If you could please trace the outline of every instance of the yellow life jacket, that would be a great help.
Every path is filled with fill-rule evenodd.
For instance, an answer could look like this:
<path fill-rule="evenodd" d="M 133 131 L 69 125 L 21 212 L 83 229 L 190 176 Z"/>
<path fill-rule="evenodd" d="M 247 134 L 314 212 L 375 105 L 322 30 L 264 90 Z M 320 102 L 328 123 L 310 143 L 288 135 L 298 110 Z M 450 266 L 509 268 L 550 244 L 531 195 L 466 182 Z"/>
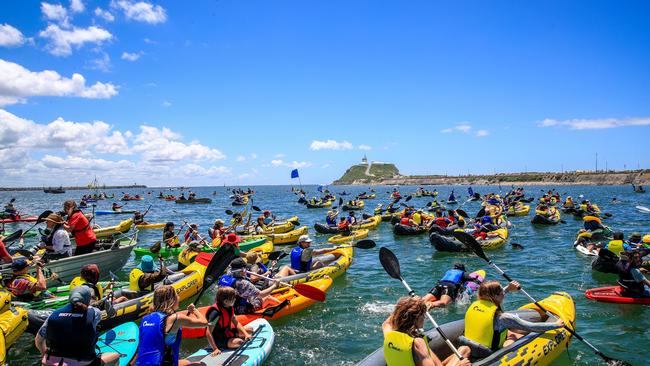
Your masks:
<path fill-rule="evenodd" d="M 99 283 L 92 285 L 94 284 L 89 283 L 84 280 L 79 276 L 77 276 L 71 281 L 69 285 L 69 289 L 71 290 L 77 287 L 85 284 L 89 287 L 98 291 L 94 292 L 94 296 L 98 299 L 102 299 L 103 297 L 103 288 Z"/>
<path fill-rule="evenodd" d="M 579 207 L 581 210 L 585 210 L 586 212 L 587 206 L 586 204 L 580 204 Z"/>
<path fill-rule="evenodd" d="M 198 254 L 196 251 L 189 249 L 191 248 L 186 248 L 179 254 L 178 259 L 178 263 L 186 267 L 190 265 Z"/>
<path fill-rule="evenodd" d="M 396 331 L 391 331 L 385 334 L 383 348 L 384 356 L 387 366 L 415 366 L 415 362 L 413 358 L 413 347 L 414 337 L 409 336 L 408 334 Z M 428 340 L 424 338 L 428 354 L 432 353 L 431 352 L 428 345 Z"/>
<path fill-rule="evenodd" d="M 602 223 L 601 219 L 595 216 L 584 216 L 583 219 L 583 221 L 587 222 L 590 221 L 595 221 L 602 224 Z"/>
<path fill-rule="evenodd" d="M 420 214 L 418 213 L 414 213 L 412 219 L 418 226 L 422 224 L 422 218 Z"/>
<path fill-rule="evenodd" d="M 465 321 L 464 336 L 468 339 L 480 344 L 494 351 L 502 347 L 507 335 L 507 329 L 497 334 L 494 329 L 494 318 L 498 307 L 491 301 L 479 299 L 471 304 L 465 315 Z"/>
<path fill-rule="evenodd" d="M 148 290 L 153 291 L 153 284 L 151 285 L 149 289 L 141 289 L 139 285 L 139 281 L 142 276 L 145 275 L 143 271 L 136 267 L 132 269 L 129 275 L 129 289 L 132 291 L 139 291 Z"/>
<path fill-rule="evenodd" d="M 618 256 L 620 256 L 620 253 L 624 252 L 624 245 L 623 247 L 624 242 L 621 240 L 610 240 L 607 246 L 607 249 L 612 252 Z"/>
<path fill-rule="evenodd" d="M 24 279 L 30 282 L 32 286 L 37 283 L 38 283 L 38 280 L 34 277 L 28 274 L 23 274 L 15 277 L 11 282 L 12 286 L 14 281 L 20 279 Z M 32 292 L 31 294 L 33 297 L 35 299 L 39 298 L 42 293 L 42 291 Z M 13 296 L 23 296 L 23 295 L 27 296 L 30 294 L 28 293 L 17 294 L 12 291 Z"/>

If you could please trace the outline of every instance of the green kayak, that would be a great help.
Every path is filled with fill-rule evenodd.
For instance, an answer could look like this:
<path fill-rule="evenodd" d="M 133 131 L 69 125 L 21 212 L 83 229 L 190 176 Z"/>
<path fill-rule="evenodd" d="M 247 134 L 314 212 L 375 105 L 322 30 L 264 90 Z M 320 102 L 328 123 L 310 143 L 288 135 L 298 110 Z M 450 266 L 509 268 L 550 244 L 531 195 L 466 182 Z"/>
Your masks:
<path fill-rule="evenodd" d="M 136 257 L 139 258 L 145 255 L 150 255 L 155 257 L 160 256 L 164 258 L 175 257 L 179 255 L 182 250 L 183 250 L 184 246 L 178 247 L 164 247 L 157 253 L 152 253 L 150 248 L 140 247 L 136 247 L 133 251 Z M 243 241 L 238 245 L 242 251 L 247 251 L 263 244 L 266 242 L 266 237 L 260 237 L 249 240 Z M 215 252 L 216 249 L 209 245 L 205 245 L 202 249 L 203 252 Z"/>
<path fill-rule="evenodd" d="M 26 302 L 12 301 L 16 305 L 27 309 L 38 310 L 53 309 L 57 309 L 64 306 L 69 303 L 69 294 L 70 290 L 69 285 L 62 285 L 64 286 L 52 287 L 47 290 L 53 297 L 31 302 Z M 129 283 L 127 282 L 113 282 L 113 290 L 117 291 L 121 289 L 128 289 Z M 104 289 L 108 285 L 109 281 L 100 281 L 99 283 Z"/>
<path fill-rule="evenodd" d="M 37 236 L 38 233 L 35 231 L 30 231 L 23 234 L 23 237 L 33 237 Z M 1 232 L 0 230 L 0 236 L 5 237 L 9 236 L 13 234 L 13 232 L 5 233 L 7 232 Z"/>

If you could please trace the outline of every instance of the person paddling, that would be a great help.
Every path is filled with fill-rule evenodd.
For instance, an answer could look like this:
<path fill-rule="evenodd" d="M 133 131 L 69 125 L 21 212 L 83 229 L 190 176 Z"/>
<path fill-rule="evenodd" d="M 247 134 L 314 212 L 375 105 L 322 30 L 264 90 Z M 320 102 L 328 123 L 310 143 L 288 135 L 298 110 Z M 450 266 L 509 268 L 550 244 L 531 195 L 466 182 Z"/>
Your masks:
<path fill-rule="evenodd" d="M 455 355 L 451 355 L 443 361 L 429 348 L 427 340 L 420 331 L 424 326 L 425 315 L 428 310 L 424 300 L 416 296 L 414 297 L 404 297 L 399 299 L 392 314 L 382 323 L 382 330 L 384 338 L 383 348 L 385 361 L 387 366 L 401 366 L 405 365 L 422 366 L 458 366 L 470 366 L 469 357 L 471 350 L 466 346 L 461 346 L 458 350 L 463 357 L 462 361 Z"/>
<path fill-rule="evenodd" d="M 179 239 L 177 235 L 174 230 L 174 223 L 172 222 L 167 222 L 163 230 L 163 241 L 167 247 L 176 247 L 180 246 Z"/>
<path fill-rule="evenodd" d="M 47 260 L 52 260 L 64 258 L 72 256 L 72 247 L 69 235 L 64 228 L 65 220 L 59 215 L 55 213 L 52 213 L 45 218 L 46 224 L 46 234 L 41 239 L 40 248 L 47 250 L 44 256 Z"/>
<path fill-rule="evenodd" d="M 320 268 L 324 266 L 324 263 L 317 261 L 313 261 L 313 256 L 316 255 L 325 254 L 333 250 L 335 248 L 324 248 L 315 250 L 310 248 L 312 241 L 308 235 L 303 235 L 299 237 L 297 245 L 291 252 L 290 256 L 291 260 L 291 267 L 294 271 L 303 272 L 307 272 L 311 270 Z"/>
<path fill-rule="evenodd" d="M 121 210 L 123 206 L 118 204 L 119 203 L 115 202 L 112 205 L 112 211 L 117 212 L 121 211 Z"/>
<path fill-rule="evenodd" d="M 429 292 L 423 299 L 429 307 L 444 307 L 452 303 L 458 296 L 464 283 L 469 281 L 473 281 L 479 284 L 481 282 L 471 276 L 466 272 L 464 264 L 460 263 L 455 263 L 452 269 L 446 271 L 444 275 Z"/>

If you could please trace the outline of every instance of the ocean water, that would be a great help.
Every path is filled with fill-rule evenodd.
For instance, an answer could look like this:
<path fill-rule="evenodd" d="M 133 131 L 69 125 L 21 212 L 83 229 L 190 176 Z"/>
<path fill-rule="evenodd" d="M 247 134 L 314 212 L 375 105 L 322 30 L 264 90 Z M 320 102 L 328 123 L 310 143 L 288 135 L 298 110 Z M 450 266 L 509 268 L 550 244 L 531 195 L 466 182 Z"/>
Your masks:
<path fill-rule="evenodd" d="M 377 241 L 377 249 L 356 250 L 353 263 L 347 274 L 337 279 L 328 293 L 326 302 L 317 304 L 301 312 L 272 323 L 276 332 L 275 346 L 267 365 L 353 365 L 382 344 L 381 323 L 390 313 L 397 298 L 407 295 L 404 288 L 385 273 L 378 260 L 378 247 L 387 246 L 399 257 L 404 277 L 417 293 L 425 294 L 454 262 L 462 260 L 470 271 L 481 268 L 488 270 L 488 279 L 497 279 L 497 274 L 480 259 L 469 253 L 438 253 L 430 244 L 426 235 L 411 237 L 395 237 L 388 223 L 382 223 L 378 229 L 370 232 L 369 238 Z M 648 364 L 642 347 L 650 340 L 650 307 L 599 303 L 584 298 L 584 290 L 616 283 L 615 276 L 591 273 L 590 259 L 573 250 L 572 243 L 582 222 L 564 214 L 565 224 L 545 227 L 530 225 L 530 217 L 513 217 L 509 241 L 523 244 L 524 250 L 513 249 L 509 244 L 488 254 L 491 259 L 519 281 L 530 294 L 540 299 L 555 291 L 566 291 L 572 295 L 576 303 L 578 332 L 608 355 L 639 365 Z M 635 210 L 636 205 L 650 206 L 650 195 L 634 193 L 630 187 L 556 186 L 560 194 L 576 197 L 581 194 L 613 215 L 605 224 L 628 235 L 634 231 L 650 234 L 650 215 Z M 152 205 L 146 221 L 153 222 L 173 221 L 178 224 L 184 219 L 198 223 L 203 234 L 216 218 L 226 218 L 225 209 L 232 209 L 226 187 L 203 187 L 193 189 L 197 196 L 214 198 L 211 205 L 179 205 L 149 196 L 143 201 L 130 201 L 125 208 L 143 210 Z M 298 203 L 289 186 L 255 186 L 254 204 L 264 209 L 270 209 L 280 217 L 299 216 L 301 224 L 309 226 L 317 247 L 326 246 L 326 237 L 314 233 L 313 223 L 324 221 L 326 209 L 308 209 Z M 37 215 L 45 209 L 59 210 L 64 199 L 79 199 L 83 191 L 70 191 L 61 195 L 51 195 L 40 192 L 0 192 L 0 203 L 15 197 L 21 211 Z M 25 333 L 9 351 L 9 363 L 13 365 L 36 364 L 38 359 L 32 336 Z M 569 350 L 556 360 L 555 365 L 591 365 L 600 363 L 600 359 L 575 338 Z M 433 310 L 432 314 L 440 324 L 463 318 L 467 304 L 455 304 L 447 308 Z M 375 187 L 378 199 L 366 201 L 366 212 L 370 213 L 378 203 L 387 203 L 389 187 Z M 160 230 L 140 231 L 139 245 L 148 246 L 160 237 Z M 522 294 L 509 294 L 504 308 L 513 309 L 528 302 Z M 206 344 L 202 339 L 182 344 L 182 354 L 188 355 Z M 465 200 L 466 187 L 437 186 L 442 201 L 453 188 Z M 97 223 L 106 226 L 117 223 L 125 217 L 113 216 L 97 216 Z M 368 187 L 332 187 L 334 192 L 348 191 L 354 194 L 369 191 Z M 541 190 L 553 187 L 526 187 L 527 196 L 540 197 Z M 499 192 L 499 187 L 472 187 L 479 193 Z M 471 202 L 462 206 L 470 215 L 478 210 L 478 203 Z M 431 197 L 411 199 L 410 203 L 422 208 Z M 120 275 L 125 278 L 136 263 L 131 259 Z M 202 298 L 202 304 L 208 304 L 214 296 L 214 288 Z M 98 209 L 110 209 L 111 200 L 98 202 Z M 414 192 L 417 187 L 399 187 L 403 195 Z M 150 188 L 128 191 L 135 194 L 161 190 Z M 316 194 L 316 186 L 307 186 L 308 193 Z M 125 190 L 106 191 L 120 196 Z M 7 225 L 8 230 L 28 225 Z M 620 203 L 612 204 L 612 197 L 616 197 Z"/>

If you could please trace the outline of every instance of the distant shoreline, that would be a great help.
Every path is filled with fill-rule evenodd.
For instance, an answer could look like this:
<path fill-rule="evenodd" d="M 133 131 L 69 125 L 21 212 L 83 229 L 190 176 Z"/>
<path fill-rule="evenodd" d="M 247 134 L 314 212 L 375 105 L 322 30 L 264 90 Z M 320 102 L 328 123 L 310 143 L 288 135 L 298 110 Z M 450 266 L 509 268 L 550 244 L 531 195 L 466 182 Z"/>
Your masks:
<path fill-rule="evenodd" d="M 99 189 L 97 190 L 112 189 L 120 189 L 147 188 L 147 185 L 121 185 L 117 186 L 104 186 L 93 188 L 89 188 L 86 186 L 63 186 L 62 188 L 67 191 L 68 190 L 92 190 Z M 53 186 L 42 186 L 40 187 L 0 187 L 0 191 L 42 191 L 46 188 L 60 188 Z"/>

